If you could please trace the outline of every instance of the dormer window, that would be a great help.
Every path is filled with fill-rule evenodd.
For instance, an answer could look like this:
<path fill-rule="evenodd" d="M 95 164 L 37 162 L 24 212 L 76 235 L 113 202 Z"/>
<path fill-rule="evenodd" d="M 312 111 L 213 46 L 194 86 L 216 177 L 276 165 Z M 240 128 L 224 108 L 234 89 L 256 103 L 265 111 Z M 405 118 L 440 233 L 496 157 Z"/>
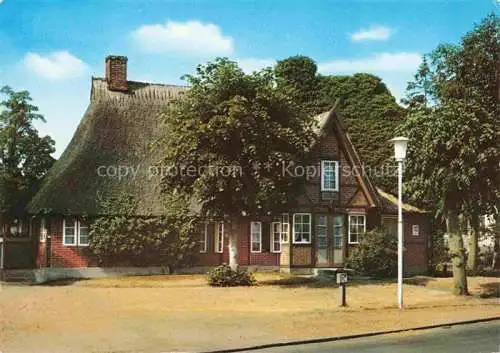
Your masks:
<path fill-rule="evenodd" d="M 321 191 L 339 191 L 339 166 L 338 161 L 322 160 L 321 163 Z"/>

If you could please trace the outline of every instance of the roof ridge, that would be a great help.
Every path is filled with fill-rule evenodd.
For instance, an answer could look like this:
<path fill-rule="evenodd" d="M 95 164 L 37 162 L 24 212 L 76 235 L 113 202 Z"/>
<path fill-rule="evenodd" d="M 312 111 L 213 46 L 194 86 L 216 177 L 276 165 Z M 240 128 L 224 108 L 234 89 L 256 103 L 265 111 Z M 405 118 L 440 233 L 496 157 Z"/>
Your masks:
<path fill-rule="evenodd" d="M 165 87 L 180 88 L 184 88 L 186 89 L 191 87 L 187 85 L 182 85 L 172 84 L 153 82 L 145 81 L 127 80 L 127 83 L 136 84 L 141 84 L 159 86 Z M 106 82 L 106 79 L 102 77 L 98 77 L 92 76 L 92 81 L 99 81 Z"/>
<path fill-rule="evenodd" d="M 392 204 L 397 206 L 398 202 L 398 200 L 396 196 L 390 193 L 385 191 L 379 187 L 376 187 L 376 190 L 380 197 L 382 197 L 386 200 Z M 423 213 L 428 213 L 428 211 L 424 210 L 421 209 L 408 203 L 403 202 L 402 205 L 403 210 L 412 212 Z"/>

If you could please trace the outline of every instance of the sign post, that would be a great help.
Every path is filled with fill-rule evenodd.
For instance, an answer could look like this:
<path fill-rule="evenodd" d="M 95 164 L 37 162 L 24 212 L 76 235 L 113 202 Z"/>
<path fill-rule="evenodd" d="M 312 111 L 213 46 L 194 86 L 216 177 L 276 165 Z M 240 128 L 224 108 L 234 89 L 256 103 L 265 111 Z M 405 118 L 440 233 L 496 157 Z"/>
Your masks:
<path fill-rule="evenodd" d="M 5 245 L 4 238 L 2 237 L 0 237 L 0 281 L 3 281 L 4 279 L 4 265 L 5 249 Z"/>
<path fill-rule="evenodd" d="M 338 272 L 336 275 L 337 284 L 339 284 L 339 306 L 345 307 L 346 305 L 346 293 L 347 273 L 345 272 Z"/>

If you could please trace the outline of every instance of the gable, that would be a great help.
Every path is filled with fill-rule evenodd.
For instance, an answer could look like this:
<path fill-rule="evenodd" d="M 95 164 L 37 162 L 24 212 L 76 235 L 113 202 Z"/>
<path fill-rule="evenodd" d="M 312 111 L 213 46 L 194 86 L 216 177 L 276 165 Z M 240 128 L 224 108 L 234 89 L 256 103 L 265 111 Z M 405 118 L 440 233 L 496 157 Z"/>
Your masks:
<path fill-rule="evenodd" d="M 354 198 L 357 206 L 373 207 L 378 206 L 378 200 L 377 195 L 368 177 L 363 171 L 361 162 L 357 153 L 348 136 L 345 132 L 341 117 L 337 111 L 338 105 L 338 101 L 330 111 L 319 115 L 315 117 L 318 124 L 316 132 L 318 136 L 316 143 L 311 147 L 312 159 L 311 163 L 320 168 L 322 160 L 329 160 L 338 162 L 339 191 L 322 191 L 321 186 L 321 172 L 315 178 L 306 182 L 305 193 L 305 197 L 300 198 L 301 201 L 307 200 L 309 204 L 321 206 L 347 207 Z"/>

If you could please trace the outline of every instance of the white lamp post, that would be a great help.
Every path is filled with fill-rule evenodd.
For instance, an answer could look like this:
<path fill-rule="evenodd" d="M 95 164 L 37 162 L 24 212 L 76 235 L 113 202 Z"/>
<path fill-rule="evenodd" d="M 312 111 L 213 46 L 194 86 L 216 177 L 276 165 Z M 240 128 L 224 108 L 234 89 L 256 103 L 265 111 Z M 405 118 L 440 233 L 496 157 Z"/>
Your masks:
<path fill-rule="evenodd" d="M 403 230 L 402 207 L 402 194 L 403 160 L 405 160 L 408 141 L 408 138 L 402 137 L 397 137 L 390 140 L 394 145 L 395 158 L 398 163 L 398 229 L 397 227 L 398 235 L 398 294 L 397 292 L 398 300 L 398 305 L 401 310 L 403 307 Z"/>

